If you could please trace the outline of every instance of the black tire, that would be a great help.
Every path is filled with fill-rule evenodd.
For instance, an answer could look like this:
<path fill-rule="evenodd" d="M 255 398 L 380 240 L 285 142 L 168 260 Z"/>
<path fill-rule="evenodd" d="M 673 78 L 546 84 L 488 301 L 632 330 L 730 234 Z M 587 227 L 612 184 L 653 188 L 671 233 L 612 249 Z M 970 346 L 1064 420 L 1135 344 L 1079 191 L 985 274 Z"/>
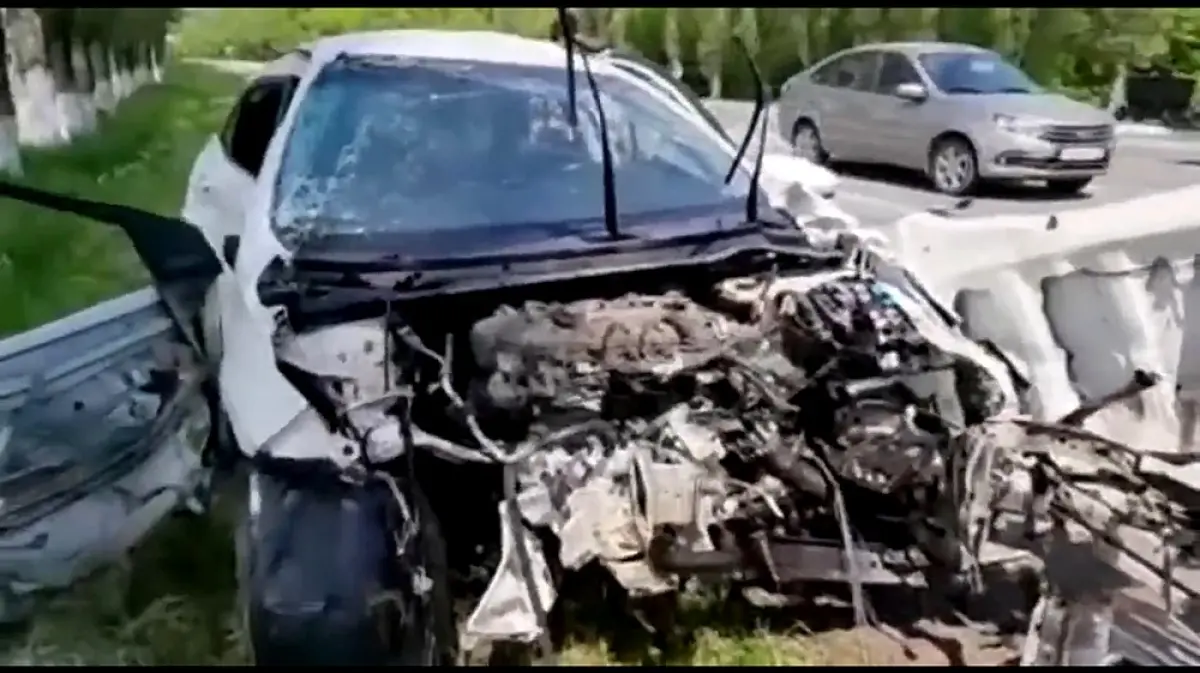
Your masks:
<path fill-rule="evenodd" d="M 980 183 L 977 154 L 971 144 L 964 138 L 957 136 L 950 136 L 936 141 L 930 151 L 927 173 L 935 189 L 942 193 L 953 196 L 965 196 L 975 193 Z M 964 171 L 963 176 L 955 181 L 943 178 L 939 171 L 939 159 L 946 155 L 949 161 L 949 153 L 955 153 L 953 163 Z M 964 163 L 960 164 L 959 159 Z"/>
<path fill-rule="evenodd" d="M 1069 179 L 1047 180 L 1047 189 L 1052 192 L 1057 194 L 1070 195 L 1076 194 L 1083 190 L 1092 180 L 1092 178 L 1077 178 L 1073 179 Z"/>
<path fill-rule="evenodd" d="M 802 118 L 797 120 L 793 126 L 790 141 L 794 154 L 807 159 L 818 165 L 826 165 L 831 157 L 824 147 L 818 130 L 815 124 L 807 119 Z M 815 151 L 811 157 L 800 153 L 798 145 L 801 135 L 810 132 Z"/>
<path fill-rule="evenodd" d="M 399 566 L 392 539 L 390 491 L 382 484 L 315 490 L 287 486 L 278 480 L 258 473 L 257 517 L 245 517 L 237 537 L 239 596 L 254 663 L 259 666 L 453 665 L 457 642 L 448 582 L 444 544 L 436 520 L 424 496 L 414 489 L 411 506 L 422 523 L 413 547 L 427 581 L 414 581 L 414 575 Z M 415 613 L 420 624 L 416 629 L 401 626 L 400 615 L 412 620 Z M 407 602 L 400 610 L 390 609 L 389 594 Z M 411 591 L 419 582 L 429 589 L 421 601 Z"/>

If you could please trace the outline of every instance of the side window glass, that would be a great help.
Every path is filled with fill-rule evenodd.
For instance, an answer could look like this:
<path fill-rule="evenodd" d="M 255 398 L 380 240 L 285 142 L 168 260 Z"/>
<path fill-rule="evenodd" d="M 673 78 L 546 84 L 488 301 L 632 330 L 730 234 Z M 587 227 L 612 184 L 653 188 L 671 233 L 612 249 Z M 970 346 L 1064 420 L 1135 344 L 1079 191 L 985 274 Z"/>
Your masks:
<path fill-rule="evenodd" d="M 856 52 L 837 59 L 819 68 L 813 75 L 812 80 L 820 85 L 864 91 L 869 90 L 873 82 L 876 59 L 876 54 L 872 52 Z"/>
<path fill-rule="evenodd" d="M 816 70 L 811 77 L 812 81 L 817 84 L 827 86 L 837 86 L 837 74 L 842 67 L 847 57 L 841 57 L 827 63 Z"/>
<path fill-rule="evenodd" d="M 906 56 L 895 53 L 886 53 L 881 56 L 880 74 L 875 89 L 878 93 L 889 94 L 893 93 L 900 84 L 921 83 L 921 79 L 915 68 Z"/>
<path fill-rule="evenodd" d="M 227 120 L 221 135 L 221 143 L 230 160 L 253 176 L 257 176 L 269 143 L 286 109 L 298 78 L 281 78 L 257 83 L 245 91 Z"/>

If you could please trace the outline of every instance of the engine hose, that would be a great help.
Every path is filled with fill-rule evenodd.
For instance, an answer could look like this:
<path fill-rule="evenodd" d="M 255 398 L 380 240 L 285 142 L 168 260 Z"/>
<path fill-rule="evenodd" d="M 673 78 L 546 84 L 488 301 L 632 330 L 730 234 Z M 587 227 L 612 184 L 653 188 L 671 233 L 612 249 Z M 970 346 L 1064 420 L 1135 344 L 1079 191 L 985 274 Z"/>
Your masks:
<path fill-rule="evenodd" d="M 538 644 L 540 649 L 539 663 L 543 665 L 557 665 L 556 656 L 550 634 L 548 609 L 542 602 L 533 570 L 531 557 L 522 533 L 524 526 L 518 507 L 516 488 L 517 474 L 515 464 L 505 464 L 503 471 L 503 494 L 510 524 L 513 531 L 516 554 L 519 570 L 526 587 L 539 630 Z"/>

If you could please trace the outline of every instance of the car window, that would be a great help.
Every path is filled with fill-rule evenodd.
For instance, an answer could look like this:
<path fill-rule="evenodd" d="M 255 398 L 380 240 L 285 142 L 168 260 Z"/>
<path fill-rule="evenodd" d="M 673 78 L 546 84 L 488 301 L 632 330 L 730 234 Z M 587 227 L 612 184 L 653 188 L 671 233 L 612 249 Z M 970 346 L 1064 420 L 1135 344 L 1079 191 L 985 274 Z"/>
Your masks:
<path fill-rule="evenodd" d="M 921 83 L 920 75 L 907 57 L 901 54 L 893 52 L 885 52 L 881 54 L 879 75 L 875 90 L 880 93 L 890 94 L 894 92 L 897 86 L 902 84 Z"/>
<path fill-rule="evenodd" d="M 549 224 L 574 221 L 599 222 L 604 214 L 598 113 L 584 77 L 576 78 L 577 128 L 569 126 L 569 96 L 562 68 L 494 63 L 429 60 L 411 65 L 349 56 L 324 67 L 298 105 L 295 122 L 285 145 L 273 196 L 272 223 L 284 243 L 297 244 L 309 235 L 348 235 Z M 741 170 L 728 187 L 723 182 L 731 160 L 729 148 L 701 126 L 681 119 L 680 110 L 626 75 L 596 72 L 613 155 L 619 209 L 622 216 L 729 207 L 745 199 L 749 180 Z"/>
<path fill-rule="evenodd" d="M 869 90 L 873 84 L 877 52 L 861 51 L 845 55 L 820 67 L 813 73 L 812 81 L 820 85 L 864 91 Z"/>
<path fill-rule="evenodd" d="M 1029 76 L 994 52 L 986 51 L 946 51 L 921 54 L 917 60 L 929 78 L 941 92 L 952 95 L 971 95 L 1005 93 L 1015 94 L 1040 92 L 1040 88 Z"/>
<path fill-rule="evenodd" d="M 268 144 L 282 118 L 298 80 L 296 77 L 273 77 L 255 83 L 243 93 L 226 120 L 220 136 L 221 146 L 231 161 L 252 175 L 257 176 L 262 164 Z"/>

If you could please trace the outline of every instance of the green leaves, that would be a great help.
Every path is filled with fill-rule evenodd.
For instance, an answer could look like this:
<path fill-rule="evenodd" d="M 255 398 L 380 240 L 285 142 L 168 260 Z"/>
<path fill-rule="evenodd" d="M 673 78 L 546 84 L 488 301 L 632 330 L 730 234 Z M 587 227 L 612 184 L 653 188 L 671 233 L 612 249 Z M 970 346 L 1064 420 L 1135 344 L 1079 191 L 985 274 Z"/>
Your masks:
<path fill-rule="evenodd" d="M 778 84 L 798 69 L 838 50 L 864 42 L 937 39 L 966 42 L 989 47 L 1020 63 L 1045 85 L 1076 91 L 1106 91 L 1120 65 L 1159 63 L 1189 74 L 1200 68 L 1200 10 L 1187 8 L 835 8 L 598 8 L 582 10 L 584 31 L 613 43 L 628 44 L 651 58 L 723 81 L 726 95 L 752 96 L 744 68 L 731 66 L 733 36 L 740 36 L 750 47 L 770 84 Z M 546 35 L 554 14 L 552 9 L 431 8 L 321 9 L 190 10 L 180 25 L 182 50 L 191 55 L 262 59 L 322 35 L 386 28 L 492 29 L 539 37 Z M 154 10 L 75 10 L 80 14 Z"/>

